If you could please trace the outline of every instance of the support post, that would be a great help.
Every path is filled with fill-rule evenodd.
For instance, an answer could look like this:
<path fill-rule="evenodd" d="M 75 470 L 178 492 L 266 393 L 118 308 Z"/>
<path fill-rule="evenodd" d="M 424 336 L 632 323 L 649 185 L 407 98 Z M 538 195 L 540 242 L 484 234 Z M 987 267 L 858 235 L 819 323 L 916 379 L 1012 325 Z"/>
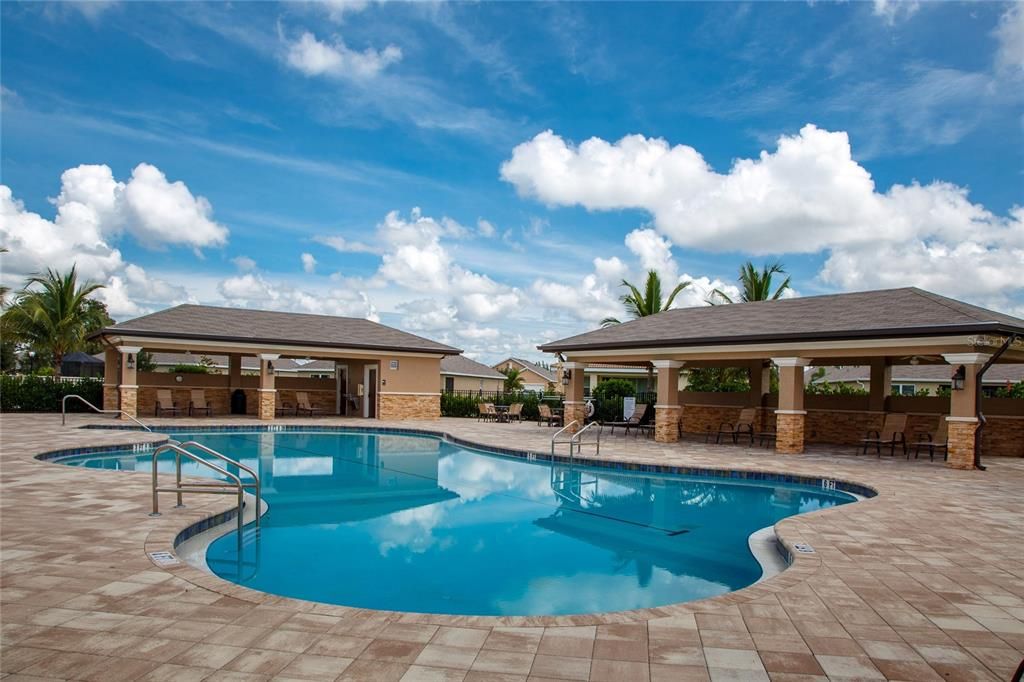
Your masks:
<path fill-rule="evenodd" d="M 259 354 L 260 364 L 260 378 L 258 393 L 258 419 L 263 420 L 274 420 L 276 413 L 276 402 L 275 373 L 272 362 L 280 358 L 280 354 Z"/>
<path fill-rule="evenodd" d="M 118 350 L 121 356 L 120 361 L 120 376 L 118 389 L 119 395 L 120 408 L 124 414 L 120 418 L 127 421 L 131 417 L 137 417 L 138 407 L 137 355 L 143 348 L 132 346 L 119 346 Z"/>
<path fill-rule="evenodd" d="M 565 386 L 564 413 L 564 422 L 567 426 L 574 420 L 579 426 L 569 429 L 573 433 L 582 428 L 586 418 L 586 410 L 584 396 L 584 379 L 586 363 L 576 362 L 563 362 L 561 366 L 563 371 L 569 372 L 569 383 Z"/>
<path fill-rule="evenodd" d="M 886 412 L 886 399 L 891 395 L 891 374 L 892 368 L 889 358 L 875 358 L 871 360 L 870 369 L 869 398 L 869 410 L 873 412 Z"/>
<path fill-rule="evenodd" d="M 770 362 L 757 360 L 750 363 L 748 367 L 750 390 L 749 388 L 747 406 L 756 408 L 755 426 L 759 431 L 766 430 L 767 413 L 763 407 L 765 395 L 770 392 L 771 381 L 770 383 L 771 371 Z"/>
<path fill-rule="evenodd" d="M 775 413 L 777 417 L 776 434 L 776 452 L 782 454 L 799 454 L 804 452 L 806 413 L 804 406 L 804 381 L 805 367 L 811 363 L 811 359 L 798 357 L 772 358 L 779 370 L 779 406 Z"/>
<path fill-rule="evenodd" d="M 676 442 L 679 438 L 679 422 L 681 415 L 681 408 L 679 402 L 679 371 L 684 362 L 676 360 L 656 360 L 652 363 L 657 371 L 657 401 L 655 405 L 655 442 Z"/>
<path fill-rule="evenodd" d="M 104 360 L 103 409 L 108 410 L 114 410 L 119 409 L 119 383 L 121 354 L 115 348 L 106 348 L 104 354 Z"/>
<path fill-rule="evenodd" d="M 237 353 L 233 353 L 228 355 L 229 369 L 229 392 L 242 387 L 242 355 Z"/>
<path fill-rule="evenodd" d="M 977 407 L 977 392 L 982 389 L 977 384 L 977 372 L 991 356 L 981 353 L 943 354 L 944 359 L 950 364 L 950 376 L 962 365 L 965 369 L 964 387 L 960 390 L 952 390 L 950 400 L 950 413 L 947 418 L 948 426 L 948 452 L 947 467 L 958 469 L 974 469 L 975 433 L 978 426 Z"/>

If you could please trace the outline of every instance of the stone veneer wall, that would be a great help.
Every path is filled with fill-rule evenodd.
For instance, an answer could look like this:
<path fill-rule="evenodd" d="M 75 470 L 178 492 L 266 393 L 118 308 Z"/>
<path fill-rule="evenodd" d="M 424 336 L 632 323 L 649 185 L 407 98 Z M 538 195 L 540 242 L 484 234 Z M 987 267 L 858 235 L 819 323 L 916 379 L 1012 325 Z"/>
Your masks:
<path fill-rule="evenodd" d="M 205 397 L 212 407 L 214 416 L 230 416 L 230 397 L 233 390 L 225 388 L 203 388 Z M 336 414 L 335 396 L 334 391 L 306 390 L 311 404 L 321 409 L 324 414 Z M 138 407 L 140 416 L 154 417 L 158 387 L 144 386 L 139 388 Z M 257 416 L 260 393 L 254 388 L 243 388 L 246 398 L 246 415 Z M 175 403 L 182 408 L 182 413 L 186 415 L 191 393 L 191 388 L 170 388 Z M 277 393 L 277 402 L 293 410 L 296 404 L 295 390 L 278 388 Z"/>
<path fill-rule="evenodd" d="M 380 419 L 389 420 L 428 419 L 439 419 L 441 414 L 440 405 L 440 395 L 408 395 L 382 393 L 378 394 L 378 415 Z"/>
<path fill-rule="evenodd" d="M 806 417 L 805 428 L 805 443 L 856 445 L 869 429 L 881 429 L 885 413 L 861 411 L 808 409 Z M 983 432 L 983 456 L 1001 456 L 1024 457 L 1024 416 L 987 416 L 988 423 Z M 682 414 L 683 430 L 688 433 L 704 434 L 708 431 L 716 432 L 721 422 L 735 422 L 742 408 L 728 405 L 685 404 Z M 940 414 L 908 413 L 907 443 L 912 447 L 919 434 L 932 433 L 937 427 Z M 776 420 L 774 408 L 759 408 L 755 428 L 759 430 L 775 430 Z"/>

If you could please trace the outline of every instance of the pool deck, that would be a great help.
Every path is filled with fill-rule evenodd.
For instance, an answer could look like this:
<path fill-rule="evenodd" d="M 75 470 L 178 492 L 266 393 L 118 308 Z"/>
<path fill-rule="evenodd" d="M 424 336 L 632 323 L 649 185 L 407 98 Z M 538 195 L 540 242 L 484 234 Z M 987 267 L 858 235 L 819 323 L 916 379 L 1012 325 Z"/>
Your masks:
<path fill-rule="evenodd" d="M 171 509 L 172 496 L 163 496 L 163 517 L 150 518 L 149 476 L 144 473 L 76 469 L 33 459 L 47 450 L 143 442 L 157 437 L 145 433 L 73 428 L 109 420 L 75 414 L 63 428 L 57 415 L 7 415 L 0 417 L 0 672 L 5 682 L 25 679 L 140 680 L 436 680 L 495 681 L 591 680 L 595 682 L 706 680 L 1008 680 L 1024 654 L 1024 459 L 988 459 L 988 471 L 953 471 L 936 462 L 854 456 L 851 448 L 817 449 L 806 455 L 776 455 L 769 450 L 688 442 L 668 445 L 618 436 L 603 441 L 601 459 L 675 465 L 785 472 L 860 482 L 880 491 L 873 499 L 779 522 L 776 529 L 784 544 L 809 543 L 816 552 L 797 555 L 793 565 L 781 574 L 743 590 L 702 601 L 618 614 L 511 619 L 421 615 L 351 609 L 271 596 L 227 583 L 184 564 L 163 568 L 150 561 L 146 552 L 169 548 L 176 534 L 192 523 L 231 506 L 224 497 L 191 495 L 184 510 Z M 284 424 L 394 426 L 432 429 L 485 445 L 547 451 L 552 430 L 535 424 L 488 424 L 463 419 L 394 423 L 352 419 L 280 420 Z M 260 424 L 254 420 L 164 419 L 153 424 Z"/>

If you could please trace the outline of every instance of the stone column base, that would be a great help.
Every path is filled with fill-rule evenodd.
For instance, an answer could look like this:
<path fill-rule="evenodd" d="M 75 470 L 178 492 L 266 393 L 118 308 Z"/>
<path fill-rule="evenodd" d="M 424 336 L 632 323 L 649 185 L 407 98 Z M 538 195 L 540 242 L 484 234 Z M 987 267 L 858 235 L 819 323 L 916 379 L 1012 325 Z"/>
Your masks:
<path fill-rule="evenodd" d="M 103 401 L 102 408 L 105 410 L 115 410 L 119 409 L 119 395 L 118 386 L 115 384 L 104 384 L 103 389 Z"/>
<path fill-rule="evenodd" d="M 806 413 L 789 413 L 777 412 L 776 439 L 776 452 L 780 454 L 799 454 L 804 452 L 804 438 Z"/>
<path fill-rule="evenodd" d="M 138 386 L 119 386 L 120 402 L 120 409 L 124 413 L 120 419 L 129 420 L 129 417 L 137 417 L 138 397 Z"/>
<path fill-rule="evenodd" d="M 440 395 L 424 395 L 379 393 L 379 407 L 378 418 L 384 420 L 432 420 L 439 419 L 441 414 L 440 403 Z"/>
<path fill-rule="evenodd" d="M 569 429 L 567 432 L 574 433 L 582 429 L 585 424 L 586 416 L 586 402 L 580 402 L 566 401 L 564 404 L 564 424 L 569 425 L 572 421 L 577 421 L 577 426 Z"/>
<path fill-rule="evenodd" d="M 655 405 L 655 426 L 654 435 L 655 441 L 664 443 L 677 442 L 679 439 L 679 421 L 681 416 L 682 410 L 681 406 L 665 406 Z"/>
<path fill-rule="evenodd" d="M 948 455 L 947 466 L 951 468 L 967 470 L 974 468 L 975 447 L 975 432 L 978 425 L 977 421 L 950 421 L 948 423 Z"/>
<path fill-rule="evenodd" d="M 257 415 L 260 420 L 274 420 L 276 415 L 276 389 L 258 389 L 258 404 Z"/>

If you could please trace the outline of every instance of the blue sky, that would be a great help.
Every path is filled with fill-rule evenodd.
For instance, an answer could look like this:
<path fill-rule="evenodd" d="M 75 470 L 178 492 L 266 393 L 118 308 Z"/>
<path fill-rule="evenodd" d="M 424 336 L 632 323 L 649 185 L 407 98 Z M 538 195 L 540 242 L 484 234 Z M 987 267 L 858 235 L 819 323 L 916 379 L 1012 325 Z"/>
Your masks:
<path fill-rule="evenodd" d="M 618 282 L 654 267 L 668 279 L 694 280 L 682 304 L 699 304 L 710 287 L 732 285 L 741 262 L 783 261 L 799 294 L 913 285 L 1024 316 L 1024 107 L 1024 14 L 1020 5 L 992 3 L 548 3 L 378 3 L 359 0 L 327 3 L 2 3 L 2 181 L 4 282 L 45 267 L 78 267 L 108 287 L 101 294 L 119 320 L 184 301 L 366 316 L 457 345 L 485 361 L 513 354 L 536 357 L 535 344 L 590 328 L 605 315 L 618 313 Z"/>

